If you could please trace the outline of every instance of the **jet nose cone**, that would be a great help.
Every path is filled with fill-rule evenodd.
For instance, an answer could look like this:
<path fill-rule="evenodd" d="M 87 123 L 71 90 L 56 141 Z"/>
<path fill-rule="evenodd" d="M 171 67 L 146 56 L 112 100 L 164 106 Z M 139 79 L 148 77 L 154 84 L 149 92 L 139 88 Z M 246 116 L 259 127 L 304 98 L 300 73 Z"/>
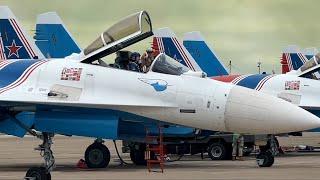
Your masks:
<path fill-rule="evenodd" d="M 320 119 L 316 116 L 301 108 L 295 105 L 276 97 L 250 89 L 238 86 L 234 86 L 229 93 L 225 113 L 225 123 L 227 131 L 233 132 L 255 134 L 275 134 L 293 132 L 301 131 L 310 129 L 320 127 Z"/>

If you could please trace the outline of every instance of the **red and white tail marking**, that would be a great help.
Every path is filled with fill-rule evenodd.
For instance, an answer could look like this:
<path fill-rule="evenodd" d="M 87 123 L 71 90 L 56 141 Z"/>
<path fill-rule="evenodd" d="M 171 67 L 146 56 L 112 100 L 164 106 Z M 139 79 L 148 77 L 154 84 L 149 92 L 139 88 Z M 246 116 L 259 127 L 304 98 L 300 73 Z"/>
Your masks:
<path fill-rule="evenodd" d="M 9 19 L 10 22 L 12 26 L 21 40 L 23 44 L 26 48 L 27 51 L 30 56 L 31 57 L 35 57 L 36 55 L 33 50 L 28 41 L 21 30 L 17 23 L 15 19 Z"/>

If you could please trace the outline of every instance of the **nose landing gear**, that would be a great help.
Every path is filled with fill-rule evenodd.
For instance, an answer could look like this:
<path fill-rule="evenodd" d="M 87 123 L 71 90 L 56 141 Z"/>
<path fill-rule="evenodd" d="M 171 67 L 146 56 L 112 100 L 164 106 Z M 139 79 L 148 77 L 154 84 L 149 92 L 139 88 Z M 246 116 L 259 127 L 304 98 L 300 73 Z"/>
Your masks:
<path fill-rule="evenodd" d="M 275 136 L 273 135 L 268 135 L 268 142 L 266 146 L 260 146 L 260 153 L 257 155 L 256 160 L 259 167 L 271 167 L 274 163 L 274 156 L 278 154 L 278 150 L 279 144 Z"/>
<path fill-rule="evenodd" d="M 51 180 L 51 176 L 50 172 L 52 171 L 55 166 L 55 161 L 52 150 L 51 149 L 51 145 L 53 144 L 52 140 L 53 134 L 46 133 L 42 133 L 42 135 L 36 136 L 44 141 L 42 142 L 44 143 L 40 144 L 37 148 L 34 149 L 40 151 L 40 155 L 44 158 L 44 165 L 40 167 L 33 167 L 28 170 L 25 177 L 26 180 Z"/>

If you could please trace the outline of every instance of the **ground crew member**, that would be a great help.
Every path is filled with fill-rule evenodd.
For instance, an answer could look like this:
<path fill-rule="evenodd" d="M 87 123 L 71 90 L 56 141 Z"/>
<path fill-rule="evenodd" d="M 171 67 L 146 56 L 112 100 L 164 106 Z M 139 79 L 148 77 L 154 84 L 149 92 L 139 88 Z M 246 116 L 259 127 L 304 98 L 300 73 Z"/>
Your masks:
<path fill-rule="evenodd" d="M 244 160 L 243 157 L 244 140 L 244 139 L 243 135 L 238 134 L 234 133 L 233 136 L 233 141 L 232 145 L 233 147 L 232 156 L 232 160 Z"/>
<path fill-rule="evenodd" d="M 145 73 L 149 71 L 149 69 L 154 59 L 153 53 L 153 49 L 152 48 L 148 48 L 144 54 L 142 55 L 141 60 L 140 67 L 143 73 L 144 71 Z"/>

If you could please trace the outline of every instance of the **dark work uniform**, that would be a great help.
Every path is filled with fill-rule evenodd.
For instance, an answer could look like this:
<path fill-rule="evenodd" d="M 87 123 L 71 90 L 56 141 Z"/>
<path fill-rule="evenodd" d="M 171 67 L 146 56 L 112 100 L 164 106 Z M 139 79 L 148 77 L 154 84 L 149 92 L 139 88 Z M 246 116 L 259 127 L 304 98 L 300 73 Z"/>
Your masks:
<path fill-rule="evenodd" d="M 140 72 L 140 69 L 137 63 L 130 61 L 128 64 L 128 70 L 133 71 Z"/>

